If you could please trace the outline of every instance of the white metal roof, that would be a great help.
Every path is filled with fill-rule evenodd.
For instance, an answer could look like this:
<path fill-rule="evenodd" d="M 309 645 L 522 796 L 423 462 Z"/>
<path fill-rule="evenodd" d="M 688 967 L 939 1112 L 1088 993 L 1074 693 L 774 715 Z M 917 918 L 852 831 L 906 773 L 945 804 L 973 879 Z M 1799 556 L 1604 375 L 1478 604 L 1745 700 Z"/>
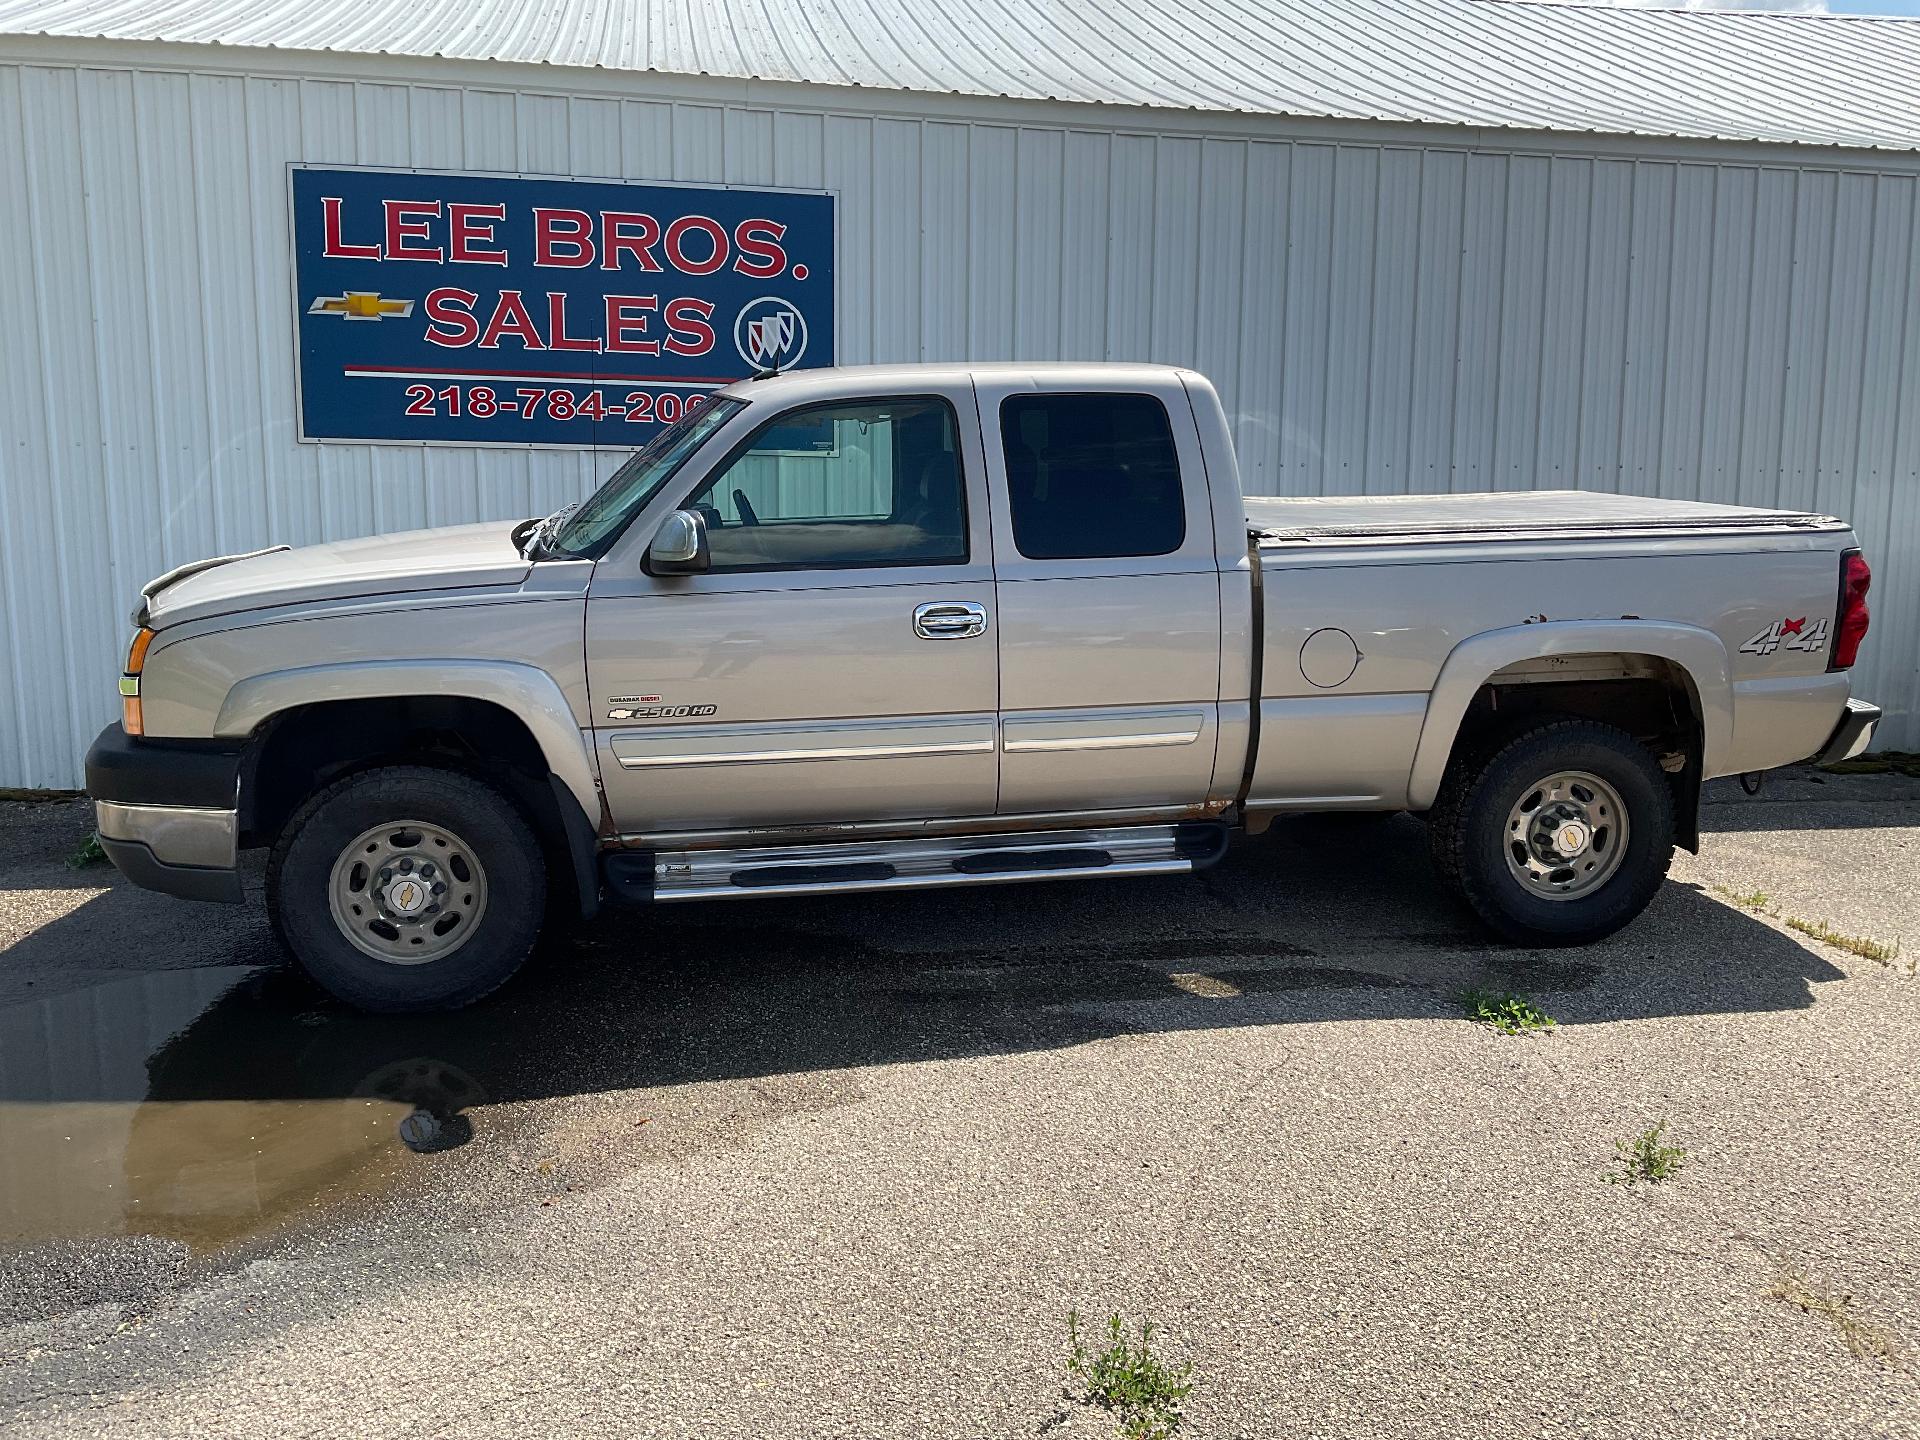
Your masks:
<path fill-rule="evenodd" d="M 1920 21 L 1463 0 L 760 0 L 54 0 L 0 0 L 0 32 L 518 62 L 947 93 L 1267 114 L 1920 149 Z"/>

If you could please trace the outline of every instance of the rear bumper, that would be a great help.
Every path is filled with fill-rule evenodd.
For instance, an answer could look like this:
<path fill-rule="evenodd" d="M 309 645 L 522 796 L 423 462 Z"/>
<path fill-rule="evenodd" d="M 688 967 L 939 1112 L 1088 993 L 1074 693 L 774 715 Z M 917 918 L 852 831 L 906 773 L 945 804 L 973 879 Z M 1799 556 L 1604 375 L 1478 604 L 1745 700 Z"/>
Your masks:
<path fill-rule="evenodd" d="M 86 760 L 88 794 L 95 800 L 96 826 L 105 854 L 124 875 L 139 886 L 190 899 L 238 903 L 244 898 L 237 868 L 240 749 L 225 745 L 132 738 L 114 724 L 97 738 Z"/>
<path fill-rule="evenodd" d="M 1880 707 L 1851 697 L 1839 722 L 1824 748 L 1815 758 L 1815 764 L 1831 764 L 1854 757 L 1865 751 L 1872 742 L 1873 735 L 1882 714 Z"/>

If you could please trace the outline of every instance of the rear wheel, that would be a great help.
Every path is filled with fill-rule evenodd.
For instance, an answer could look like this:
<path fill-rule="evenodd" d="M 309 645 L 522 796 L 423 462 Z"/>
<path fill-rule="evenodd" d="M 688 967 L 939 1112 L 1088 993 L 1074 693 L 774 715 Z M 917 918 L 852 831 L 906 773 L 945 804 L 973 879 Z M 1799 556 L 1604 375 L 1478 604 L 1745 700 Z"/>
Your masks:
<path fill-rule="evenodd" d="M 1456 761 L 1429 816 L 1430 841 L 1439 875 L 1490 928 L 1512 942 L 1538 946 L 1577 945 L 1611 934 L 1639 915 L 1657 892 L 1671 863 L 1675 823 L 1671 789 L 1654 757 L 1623 730 L 1591 720 L 1563 719 L 1532 726 L 1487 752 Z"/>
<path fill-rule="evenodd" d="M 291 820 L 274 850 L 267 877 L 267 897 L 275 928 L 307 972 L 326 990 L 363 1009 L 392 1012 L 456 1009 L 489 994 L 519 969 L 539 936 L 546 898 L 545 866 L 538 841 L 520 812 L 502 794 L 470 776 L 425 767 L 401 766 L 359 773 L 314 795 Z"/>

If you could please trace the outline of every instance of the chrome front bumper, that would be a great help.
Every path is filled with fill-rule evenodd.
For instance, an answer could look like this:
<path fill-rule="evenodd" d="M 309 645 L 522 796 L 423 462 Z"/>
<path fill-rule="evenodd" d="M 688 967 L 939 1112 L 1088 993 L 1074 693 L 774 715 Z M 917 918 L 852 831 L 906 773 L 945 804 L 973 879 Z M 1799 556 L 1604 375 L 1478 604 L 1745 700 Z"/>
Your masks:
<path fill-rule="evenodd" d="M 1882 714 L 1880 707 L 1864 701 L 1850 698 L 1840 721 L 1825 747 L 1815 758 L 1815 763 L 1826 765 L 1853 758 L 1864 752 L 1872 742 L 1874 732 Z"/>
<path fill-rule="evenodd" d="M 192 899 L 239 903 L 243 896 L 237 868 L 238 810 L 97 800 L 95 804 L 97 832 L 106 855 L 123 874 L 142 887 Z"/>

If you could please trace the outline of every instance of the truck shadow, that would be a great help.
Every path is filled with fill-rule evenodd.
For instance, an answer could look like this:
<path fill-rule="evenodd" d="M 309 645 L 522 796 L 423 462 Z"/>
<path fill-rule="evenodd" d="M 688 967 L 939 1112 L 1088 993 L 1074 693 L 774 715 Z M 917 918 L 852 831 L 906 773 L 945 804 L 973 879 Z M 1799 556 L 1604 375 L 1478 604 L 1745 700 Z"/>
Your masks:
<path fill-rule="evenodd" d="M 1810 985 L 1843 977 L 1815 953 L 1696 889 L 1671 881 L 1644 918 L 1607 942 L 1577 950 L 1521 951 L 1493 942 L 1435 890 L 1414 821 L 1292 821 L 1200 876 L 616 910 L 548 946 L 500 996 L 456 1015 L 366 1016 L 336 1005 L 286 968 L 255 910 L 209 910 L 116 886 L 1 952 L 7 969 L 40 975 L 44 995 L 0 1010 L 0 1100 L 119 1100 L 350 1095 L 392 1060 L 431 1054 L 476 1077 L 492 1101 L 967 1056 L 1082 1042 L 1125 1032 L 1365 1018 L 1458 1016 L 1457 994 L 1472 986 L 1523 989 L 1569 1025 L 1678 1014 L 1795 1009 L 1810 1004 Z M 95 1065 L 82 1057 L 135 1059 L 133 1067 Z"/>
<path fill-rule="evenodd" d="M 207 911 L 116 885 L 12 945 L 0 964 L 34 983 L 0 1013 L 0 1149 L 14 1159 L 0 1182 L 0 1241 L 136 1230 L 215 1250 L 397 1149 L 447 1150 L 485 1133 L 511 1102 L 1032 1051 L 1133 1034 L 1360 1019 L 1459 1020 L 1459 992 L 1470 987 L 1521 990 L 1567 1026 L 1652 1016 L 1798 1009 L 1841 971 L 1754 918 L 1672 882 L 1645 917 L 1620 935 L 1586 950 L 1529 953 L 1493 945 L 1435 891 L 1416 821 L 1293 821 L 1200 876 L 615 911 L 547 949 L 497 998 L 457 1015 L 369 1017 L 335 1005 L 282 965 L 256 909 Z"/>

